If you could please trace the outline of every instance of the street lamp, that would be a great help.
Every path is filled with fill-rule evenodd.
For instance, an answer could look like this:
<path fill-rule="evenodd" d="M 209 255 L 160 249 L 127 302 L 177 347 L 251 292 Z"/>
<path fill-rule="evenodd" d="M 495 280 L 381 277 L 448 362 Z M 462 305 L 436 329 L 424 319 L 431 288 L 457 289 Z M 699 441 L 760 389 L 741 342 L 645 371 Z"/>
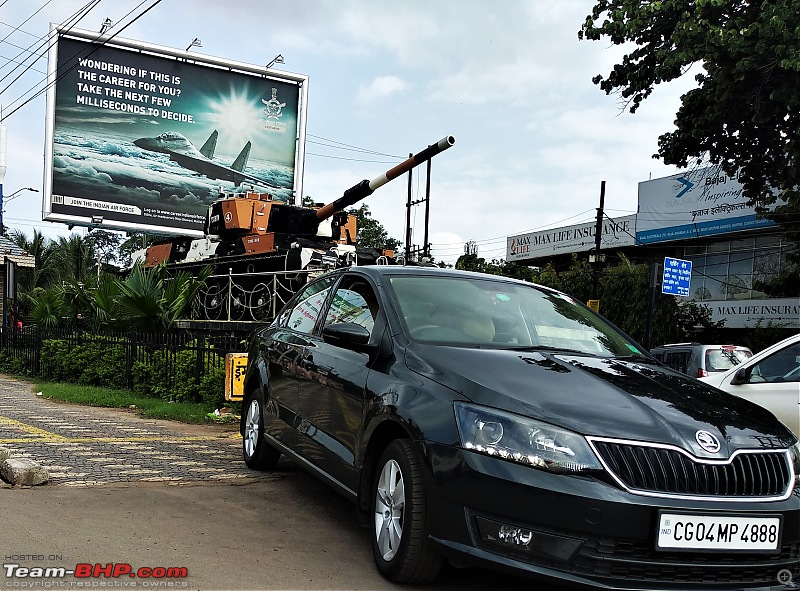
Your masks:
<path fill-rule="evenodd" d="M 5 206 L 4 201 L 2 190 L 2 184 L 0 184 L 0 236 L 6 236 L 6 228 L 3 222 L 3 215 Z M 20 189 L 16 191 L 10 195 L 5 200 L 6 203 L 14 198 L 23 191 L 29 191 L 38 193 L 40 190 L 30 187 L 26 187 Z"/>
<path fill-rule="evenodd" d="M 266 66 L 266 69 L 270 69 L 273 65 L 278 64 L 284 64 L 285 62 L 284 58 L 281 54 L 277 54 Z"/>

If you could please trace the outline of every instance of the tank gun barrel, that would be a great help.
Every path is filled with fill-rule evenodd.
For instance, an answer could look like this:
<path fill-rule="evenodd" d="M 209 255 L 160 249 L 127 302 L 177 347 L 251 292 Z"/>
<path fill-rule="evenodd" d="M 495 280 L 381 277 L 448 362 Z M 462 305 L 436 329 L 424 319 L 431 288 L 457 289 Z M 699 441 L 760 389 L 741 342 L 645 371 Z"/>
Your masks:
<path fill-rule="evenodd" d="M 366 179 L 346 190 L 340 198 L 324 206 L 316 211 L 316 220 L 321 221 L 371 195 L 376 189 L 413 168 L 429 160 L 434 156 L 454 145 L 456 139 L 452 136 L 447 136 L 414 155 L 384 173 L 371 180 Z"/>

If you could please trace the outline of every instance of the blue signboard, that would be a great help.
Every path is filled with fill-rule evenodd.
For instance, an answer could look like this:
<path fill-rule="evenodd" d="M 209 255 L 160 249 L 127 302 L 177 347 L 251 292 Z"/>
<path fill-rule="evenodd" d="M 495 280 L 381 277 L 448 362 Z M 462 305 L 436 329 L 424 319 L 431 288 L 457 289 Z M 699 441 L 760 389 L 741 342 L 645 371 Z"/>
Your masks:
<path fill-rule="evenodd" d="M 662 282 L 662 293 L 671 295 L 686 296 L 690 296 L 690 285 L 692 262 L 675 258 L 665 257 L 664 262 L 664 268 Z"/>

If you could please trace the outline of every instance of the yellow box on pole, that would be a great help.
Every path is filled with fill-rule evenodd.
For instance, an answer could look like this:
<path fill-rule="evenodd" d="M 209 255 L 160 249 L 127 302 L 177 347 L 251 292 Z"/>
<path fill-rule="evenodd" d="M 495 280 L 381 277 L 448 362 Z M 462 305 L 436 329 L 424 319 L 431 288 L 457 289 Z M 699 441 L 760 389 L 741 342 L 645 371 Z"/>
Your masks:
<path fill-rule="evenodd" d="M 227 353 L 225 361 L 225 400 L 230 401 L 242 401 L 244 392 L 244 381 L 248 358 L 248 353 Z"/>
<path fill-rule="evenodd" d="M 588 307 L 594 311 L 594 312 L 599 313 L 600 304 L 600 300 L 598 299 L 594 299 L 592 300 L 588 300 L 587 304 L 587 308 Z"/>

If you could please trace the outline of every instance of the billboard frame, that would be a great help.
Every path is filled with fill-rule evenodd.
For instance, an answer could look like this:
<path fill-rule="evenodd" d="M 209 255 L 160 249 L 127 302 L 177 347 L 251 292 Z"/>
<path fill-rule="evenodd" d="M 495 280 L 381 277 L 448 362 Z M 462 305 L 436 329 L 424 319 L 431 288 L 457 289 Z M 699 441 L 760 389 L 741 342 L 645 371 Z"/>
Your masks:
<path fill-rule="evenodd" d="M 114 49 L 131 50 L 157 58 L 170 59 L 196 65 L 269 79 L 296 85 L 298 90 L 297 123 L 295 136 L 294 174 L 292 192 L 295 202 L 302 202 L 304 169 L 306 146 L 307 114 L 309 77 L 303 74 L 272 70 L 262 66 L 217 57 L 194 53 L 151 43 L 116 37 L 116 34 L 94 32 L 51 23 L 46 92 L 47 100 L 45 123 L 44 170 L 42 206 L 42 220 L 80 226 L 100 227 L 104 229 L 124 231 L 140 231 L 150 233 L 193 236 L 203 236 L 203 231 L 162 225 L 136 223 L 110 219 L 97 215 L 90 216 L 74 215 L 53 212 L 53 183 L 57 66 L 59 40 L 63 37 L 108 47 Z"/>

